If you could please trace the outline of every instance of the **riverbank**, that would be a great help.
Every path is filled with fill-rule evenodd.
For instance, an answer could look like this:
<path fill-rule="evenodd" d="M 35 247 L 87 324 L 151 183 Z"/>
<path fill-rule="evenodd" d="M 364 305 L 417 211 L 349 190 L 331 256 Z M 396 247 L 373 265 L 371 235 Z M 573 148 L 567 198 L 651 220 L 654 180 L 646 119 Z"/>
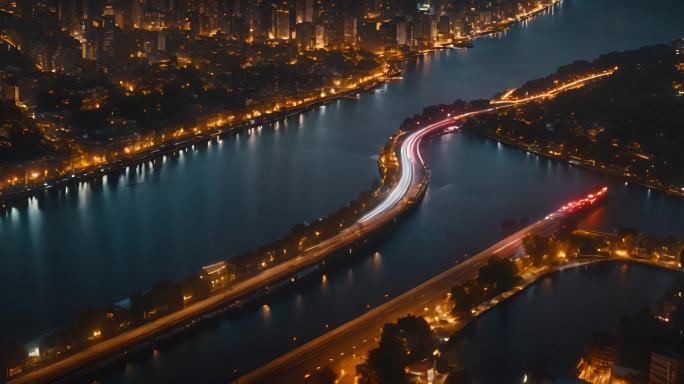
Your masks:
<path fill-rule="evenodd" d="M 544 279 L 565 270 L 609 263 L 632 263 L 665 270 L 675 273 L 684 273 L 683 269 L 639 259 L 619 258 L 580 257 L 555 266 L 545 266 L 525 272 L 521 283 L 510 289 L 476 306 L 468 315 L 455 318 L 450 313 L 451 307 L 447 293 L 451 288 L 451 284 L 458 283 L 477 277 L 477 268 L 469 268 L 463 264 L 441 274 L 410 291 L 370 311 L 362 316 L 340 326 L 320 337 L 239 378 L 243 383 L 288 382 L 302 377 L 307 378 L 312 376 L 323 367 L 332 367 L 340 383 L 351 383 L 354 379 L 356 366 L 364 362 L 369 351 L 377 347 L 381 330 L 384 324 L 396 321 L 400 317 L 412 315 L 424 317 L 440 340 L 439 350 L 443 353 L 448 350 L 452 342 L 474 322 L 498 306 L 531 288 Z M 489 250 L 507 243 L 508 238 L 494 245 Z M 433 290 L 428 289 L 437 286 L 442 288 Z M 461 272 L 457 279 L 455 270 Z M 477 263 L 478 268 L 485 263 Z"/>
<path fill-rule="evenodd" d="M 677 90 L 684 81 L 684 72 L 679 64 L 684 61 L 684 54 L 675 49 L 677 42 L 646 46 L 632 50 L 606 53 L 591 61 L 578 61 L 559 67 L 554 73 L 529 81 L 490 100 L 493 105 L 516 104 L 515 111 L 507 111 L 480 116 L 466 124 L 465 130 L 535 154 L 563 161 L 573 165 L 612 176 L 680 198 L 684 197 L 684 179 L 680 170 L 683 152 L 677 144 L 682 138 L 679 123 L 684 112 L 684 104 Z M 527 101 L 527 95 L 545 91 L 565 82 L 571 91 L 558 98 L 550 97 L 541 99 L 539 103 L 519 103 Z M 572 80 L 589 72 L 600 72 L 612 74 L 590 84 L 575 84 Z"/>
<path fill-rule="evenodd" d="M 0 188 L 0 214 L 9 209 L 19 199 L 31 196 L 35 196 L 43 191 L 62 187 L 76 183 L 94 180 L 106 174 L 157 159 L 162 156 L 171 154 L 175 152 L 227 134 L 233 134 L 246 131 L 262 125 L 274 123 L 313 109 L 336 100 L 347 98 L 360 92 L 371 91 L 398 77 L 401 73 L 393 68 L 388 68 L 383 74 L 365 84 L 361 84 L 357 87 L 332 94 L 327 94 L 307 104 L 283 111 L 255 117 L 253 122 L 244 121 L 217 126 L 213 129 L 209 129 L 205 132 L 188 130 L 192 136 L 182 140 L 173 142 L 164 142 L 160 144 L 149 146 L 128 155 L 122 156 L 114 160 L 109 160 L 74 171 L 60 173 L 54 176 L 43 177 L 44 173 L 50 175 L 60 170 L 62 166 L 51 166 L 50 170 L 45 169 L 33 170 L 24 167 L 24 184 Z M 549 3 L 541 4 L 537 8 L 495 25 L 489 29 L 475 32 L 450 48 L 472 48 L 470 41 L 504 32 L 513 25 L 534 17 L 559 4 L 562 0 L 553 0 Z M 412 58 L 434 53 L 451 47 L 445 46 L 405 55 L 389 60 L 390 63 L 403 62 Z M 207 117 L 203 120 L 212 120 Z"/>
<path fill-rule="evenodd" d="M 295 350 L 241 377 L 240 381 L 248 383 L 277 382 L 290 382 L 300 377 L 309 377 L 324 366 L 331 366 L 343 376 L 338 378 L 343 382 L 348 382 L 354 375 L 356 365 L 363 362 L 368 351 L 375 346 L 378 339 L 378 329 L 382 329 L 383 325 L 400 317 L 412 314 L 422 316 L 428 319 L 433 329 L 440 329 L 439 336 L 447 332 L 453 332 L 466 325 L 463 320 L 468 321 L 486 311 L 489 303 L 496 304 L 525 287 L 526 282 L 530 284 L 532 275 L 511 290 L 503 293 L 482 304 L 474 309 L 471 316 L 461 319 L 453 318 L 448 303 L 444 303 L 445 293 L 452 289 L 454 285 L 461 284 L 476 277 L 480 269 L 494 259 L 509 257 L 515 254 L 521 246 L 524 238 L 532 234 L 540 235 L 553 233 L 568 215 L 574 215 L 592 207 L 597 200 L 589 202 L 584 199 L 577 202 L 586 201 L 576 206 L 577 210 L 567 210 L 565 206 L 541 220 L 518 231 L 490 246 L 486 249 L 410 290 L 353 320 L 340 326 Z M 603 192 L 599 192 L 587 196 L 603 197 Z"/>
<path fill-rule="evenodd" d="M 212 140 L 217 140 L 226 135 L 241 133 L 260 126 L 279 122 L 337 100 L 343 99 L 362 92 L 369 92 L 389 82 L 396 72 L 389 70 L 376 79 L 349 90 L 324 96 L 306 104 L 282 111 L 260 116 L 250 120 L 216 126 L 214 129 L 207 128 L 206 132 L 200 131 L 187 138 L 171 142 L 165 142 L 139 151 L 130 155 L 75 171 L 52 176 L 36 181 L 30 181 L 20 186 L 0 188 L 0 213 L 10 208 L 18 199 L 36 195 L 44 191 L 77 183 L 91 181 L 107 174 L 119 171 L 127 167 L 139 165 L 149 161 L 159 160 L 162 156 L 173 154 L 178 151 Z"/>
<path fill-rule="evenodd" d="M 386 185 L 378 186 L 379 198 L 386 195 L 399 197 L 371 218 L 366 218 L 341 230 L 336 235 L 308 248 L 297 256 L 286 261 L 269 267 L 240 281 L 229 284 L 228 287 L 204 299 L 192 303 L 179 310 L 170 313 L 80 350 L 68 349 L 65 355 L 34 364 L 34 367 L 25 367 L 27 372 L 14 378 L 9 383 L 27 383 L 52 380 L 73 372 L 81 367 L 104 359 L 113 353 L 133 347 L 151 337 L 191 322 L 199 321 L 203 315 L 227 305 L 240 305 L 239 300 L 245 296 L 269 293 L 268 287 L 295 281 L 300 272 L 305 273 L 315 267 L 319 263 L 325 263 L 325 259 L 341 250 L 344 251 L 366 246 L 367 238 L 390 224 L 416 204 L 425 193 L 428 175 L 422 162 L 407 162 L 409 150 L 413 156 L 417 154 L 418 146 L 423 135 L 403 132 L 390 140 L 389 152 L 401 157 L 404 168 L 395 168 L 402 175 L 391 185 L 407 185 L 398 195 L 388 191 Z M 255 291 L 266 286 L 266 291 L 260 293 Z M 425 129 L 417 133 L 425 134 L 431 132 Z M 432 129 L 439 129 L 443 125 L 436 125 Z"/>
<path fill-rule="evenodd" d="M 522 143 L 510 140 L 502 136 L 487 134 L 489 133 L 477 133 L 475 134 L 486 139 L 492 140 L 516 149 L 522 150 L 542 157 L 562 162 L 569 165 L 585 169 L 591 171 L 618 178 L 628 183 L 639 185 L 644 187 L 662 192 L 666 194 L 680 198 L 684 198 L 684 191 L 677 190 L 672 188 L 667 188 L 654 183 L 650 183 L 635 176 L 629 176 L 617 169 L 612 169 L 605 165 L 600 166 L 588 164 L 562 155 L 553 154 L 536 149 Z"/>
<path fill-rule="evenodd" d="M 428 316 L 430 308 L 435 308 L 444 298 L 444 293 L 454 285 L 476 276 L 477 272 L 490 258 L 509 256 L 521 245 L 523 237 L 530 233 L 542 234 L 551 231 L 561 222 L 561 215 L 556 215 L 547 220 L 538 221 L 501 240 L 479 253 L 433 277 L 414 288 L 370 310 L 362 315 L 334 329 L 277 359 L 241 377 L 239 383 L 293 382 L 302 377 L 308 377 L 324 366 L 334 367 L 336 372 L 343 372 L 342 376 L 355 374 L 355 366 L 364 360 L 366 352 L 374 347 L 377 341 L 378 331 L 383 325 L 409 313 Z M 337 377 L 344 382 L 344 377 Z"/>
<path fill-rule="evenodd" d="M 251 293 L 256 289 L 290 279 L 294 279 L 297 272 L 314 266 L 330 255 L 342 250 L 351 249 L 366 242 L 366 238 L 395 220 L 412 207 L 422 198 L 426 190 L 429 173 L 420 153 L 420 145 L 423 140 L 452 127 L 470 117 L 512 106 L 508 105 L 486 108 L 461 102 L 449 107 L 446 117 L 426 126 L 420 124 L 412 130 L 400 130 L 399 134 L 390 138 L 389 144 L 379 159 L 383 182 L 373 193 L 378 203 L 365 212 L 360 212 L 361 217 L 354 223 L 342 229 L 336 234 L 304 250 L 296 257 L 288 257 L 283 261 L 269 266 L 265 261 L 261 264 L 264 268 L 254 274 L 247 274 L 217 293 L 184 306 L 179 309 L 95 344 L 86 343 L 89 347 L 83 350 L 67 348 L 68 355 L 58 360 L 39 361 L 30 372 L 11 382 L 18 383 L 61 376 L 81 366 L 104 358 L 110 353 L 132 345 L 156 334 L 167 330 Z M 386 175 L 387 167 L 382 163 L 393 163 L 399 177 Z M 549 93 L 544 93 L 529 98 L 530 101 L 548 97 Z M 593 80 L 594 75 L 576 81 L 581 83 Z M 560 86 L 556 92 L 562 92 L 567 88 Z M 435 116 L 427 116 L 428 121 Z"/>

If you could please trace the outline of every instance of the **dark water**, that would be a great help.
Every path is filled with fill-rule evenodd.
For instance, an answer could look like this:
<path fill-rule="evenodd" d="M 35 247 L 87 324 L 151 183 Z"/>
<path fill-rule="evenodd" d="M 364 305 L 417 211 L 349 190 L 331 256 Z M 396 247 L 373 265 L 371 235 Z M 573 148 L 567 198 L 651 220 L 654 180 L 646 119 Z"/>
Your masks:
<path fill-rule="evenodd" d="M 281 236 L 295 223 L 320 217 L 353 199 L 377 177 L 376 158 L 378 150 L 403 119 L 430 104 L 490 96 L 500 90 L 553 71 L 557 66 L 579 58 L 592 58 L 604 52 L 669 41 L 684 33 L 680 18 L 684 5 L 681 1 L 595 0 L 566 0 L 552 12 L 512 29 L 504 37 L 480 39 L 473 50 L 443 52 L 409 62 L 405 78 L 356 101 L 339 101 L 258 133 L 223 139 L 222 143 L 192 150 L 160 167 L 145 166 L 122 177 L 85 185 L 34 199 L 0 220 L 0 299 L 5 304 L 0 326 L 13 332 L 0 334 L 0 339 L 12 337 L 26 340 L 67 321 L 82 308 L 116 301 L 165 278 L 179 279 L 205 265 Z M 684 202 L 603 176 L 532 156 L 480 139 L 459 134 L 438 138 L 423 147 L 432 172 L 428 194 L 415 213 L 387 241 L 377 246 L 382 256 L 358 260 L 346 268 L 328 273 L 327 285 L 311 284 L 270 302 L 270 312 L 250 311 L 239 318 L 222 321 L 163 350 L 152 360 L 136 361 L 103 377 L 104 382 L 167 380 L 225 381 L 235 367 L 242 373 L 291 349 L 295 334 L 299 344 L 322 333 L 325 323 L 340 324 L 361 313 L 365 305 L 383 302 L 385 293 L 397 295 L 501 237 L 500 224 L 503 219 L 525 215 L 534 218 L 542 217 L 569 199 L 604 185 L 611 187 L 611 201 L 587 219 L 585 226 L 609 230 L 619 225 L 632 225 L 651 232 L 684 234 Z"/>
<path fill-rule="evenodd" d="M 567 270 L 543 279 L 529 289 L 491 311 L 472 324 L 458 337 L 458 341 L 447 355 L 473 373 L 477 383 L 484 384 L 521 383 L 528 360 L 544 361 L 550 373 L 561 376 L 572 376 L 577 363 L 594 330 L 611 332 L 615 330 L 622 315 L 631 313 L 643 307 L 652 307 L 674 280 L 672 273 L 643 266 L 620 264 L 594 265 L 587 268 Z"/>

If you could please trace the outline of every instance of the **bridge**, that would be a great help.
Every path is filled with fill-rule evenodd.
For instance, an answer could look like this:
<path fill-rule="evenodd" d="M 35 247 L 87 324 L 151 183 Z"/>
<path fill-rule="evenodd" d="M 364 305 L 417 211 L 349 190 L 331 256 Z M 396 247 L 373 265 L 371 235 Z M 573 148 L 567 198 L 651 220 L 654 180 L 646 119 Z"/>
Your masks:
<path fill-rule="evenodd" d="M 512 107 L 519 104 L 551 97 L 560 92 L 580 86 L 586 82 L 609 74 L 593 75 L 573 81 L 571 86 L 562 85 L 539 95 L 520 100 L 495 100 L 492 107 L 460 114 L 443 120 L 411 132 L 402 132 L 396 142 L 399 146 L 396 150 L 400 159 L 399 177 L 396 183 L 383 200 L 355 223 L 341 230 L 338 234 L 319 243 L 298 256 L 262 271 L 256 275 L 235 284 L 207 298 L 189 305 L 179 310 L 62 358 L 48 365 L 39 367 L 11 380 L 9 384 L 20 384 L 50 381 L 71 373 L 89 364 L 102 360 L 115 353 L 120 353 L 133 346 L 160 333 L 182 325 L 204 314 L 241 298 L 261 288 L 289 278 L 294 273 L 317 264 L 326 257 L 351 245 L 388 224 L 415 204 L 426 190 L 428 175 L 427 168 L 420 152 L 420 145 L 425 138 L 454 126 L 456 122 L 464 120 L 475 115 Z M 532 226 L 546 227 L 564 214 L 564 212 L 556 212 Z M 487 256 L 481 256 L 463 264 L 472 266 L 466 271 L 472 271 L 482 265 Z M 519 231 L 518 236 L 499 246 L 503 250 L 520 242 L 523 236 Z M 489 255 L 499 253 L 489 251 Z"/>
<path fill-rule="evenodd" d="M 355 364 L 361 363 L 367 351 L 376 345 L 375 341 L 383 325 L 410 314 L 419 315 L 443 302 L 445 295 L 453 286 L 462 284 L 476 277 L 480 268 L 488 263 L 489 259 L 509 257 L 519 250 L 525 237 L 529 235 L 550 233 L 569 216 L 592 207 L 605 197 L 608 188 L 603 188 L 587 196 L 567 203 L 541 220 L 536 222 L 501 240 L 474 256 L 399 296 L 340 326 L 285 355 L 241 377 L 237 382 L 247 384 L 280 383 L 299 383 L 322 367 L 335 364 L 344 371 L 353 373 Z M 567 207 L 575 207 L 571 211 Z"/>

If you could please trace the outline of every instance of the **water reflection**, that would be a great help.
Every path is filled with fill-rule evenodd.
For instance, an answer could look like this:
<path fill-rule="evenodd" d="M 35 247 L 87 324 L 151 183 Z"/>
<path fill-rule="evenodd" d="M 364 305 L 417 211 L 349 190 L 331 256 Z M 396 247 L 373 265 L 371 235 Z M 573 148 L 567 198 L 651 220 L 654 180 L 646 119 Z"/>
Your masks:
<path fill-rule="evenodd" d="M 478 383 L 493 384 L 514 382 L 522 376 L 526 365 L 532 360 L 542 360 L 553 375 L 572 376 L 577 362 L 594 330 L 610 331 L 615 329 L 620 318 L 644 306 L 653 306 L 673 281 L 673 273 L 644 266 L 621 264 L 606 264 L 567 270 L 547 278 L 486 314 L 466 328 L 464 332 L 452 339 L 447 355 L 473 373 Z"/>
<path fill-rule="evenodd" d="M 282 236 L 295 223 L 327 215 L 357 196 L 377 175 L 377 152 L 405 117 L 421 111 L 425 105 L 486 97 L 552 71 L 558 66 L 579 58 L 591 58 L 607 51 L 666 41 L 684 33 L 684 26 L 677 16 L 684 12 L 683 2 L 601 1 L 563 1 L 563 12 L 531 21 L 526 28 L 512 28 L 505 37 L 480 40 L 475 49 L 445 52 L 409 62 L 404 80 L 389 84 L 384 93 L 361 94 L 358 101 L 345 100 L 327 105 L 324 114 L 317 111 L 297 115 L 274 130 L 266 127 L 259 133 L 223 137 L 216 152 L 197 145 L 197 152 L 180 151 L 143 177 L 129 167 L 121 177 L 110 172 L 106 187 L 82 190 L 83 186 L 71 185 L 68 192 L 40 194 L 33 230 L 27 224 L 28 201 L 23 201 L 0 219 L 0 253 L 4 264 L 0 271 L 0 297 L 7 315 L 0 317 L 1 327 L 13 331 L 0 334 L 26 340 L 67 321 L 81 308 L 117 301 L 162 279 L 181 279 L 205 265 Z M 326 271 L 327 286 L 315 281 L 300 292 L 302 297 L 287 295 L 270 304 L 273 328 L 293 330 L 303 341 L 318 336 L 322 319 L 345 321 L 384 301 L 383 292 L 399 293 L 419 283 L 501 237 L 500 224 L 503 219 L 523 216 L 542 217 L 561 202 L 607 183 L 614 192 L 600 215 L 592 216 L 582 225 L 610 231 L 622 224 L 657 233 L 684 232 L 684 204 L 652 191 L 652 205 L 646 205 L 646 191 L 637 185 L 622 189 L 623 181 L 560 165 L 483 140 L 459 134 L 425 144 L 424 151 L 432 170 L 428 195 L 387 241 L 377 245 L 383 263 L 375 264 L 371 255 L 338 271 Z M 236 319 L 223 321 L 164 351 L 163 377 L 142 363 L 133 375 L 109 377 L 107 381 L 178 381 L 187 371 L 197 375 L 188 381 L 220 381 L 226 359 L 244 371 L 289 350 L 291 335 L 265 332 L 256 309 Z M 290 316 L 295 303 L 307 303 L 300 316 Z M 259 344 L 259 353 L 240 353 Z M 16 286 L 23 287 L 21 300 L 16 299 Z M 82 205 L 81 193 L 89 200 Z M 328 286 L 326 296 L 319 290 Z"/>

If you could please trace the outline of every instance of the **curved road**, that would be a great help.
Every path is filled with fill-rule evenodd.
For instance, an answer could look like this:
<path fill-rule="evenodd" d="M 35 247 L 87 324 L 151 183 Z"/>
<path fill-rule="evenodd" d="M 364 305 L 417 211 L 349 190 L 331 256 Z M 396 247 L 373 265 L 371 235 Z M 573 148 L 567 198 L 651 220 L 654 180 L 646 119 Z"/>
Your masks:
<path fill-rule="evenodd" d="M 170 314 L 101 342 L 48 365 L 29 372 L 10 381 L 9 384 L 19 384 L 44 382 L 58 378 L 73 372 L 87 365 L 101 360 L 165 331 L 182 324 L 265 286 L 284 280 L 299 270 L 314 265 L 330 254 L 345 248 L 372 232 L 384 226 L 412 206 L 425 190 L 427 183 L 427 169 L 421 156 L 419 148 L 423 139 L 452 125 L 456 122 L 475 115 L 513 106 L 517 104 L 552 97 L 560 92 L 580 86 L 585 82 L 611 74 L 611 70 L 598 75 L 591 75 L 573 82 L 572 87 L 562 86 L 539 95 L 520 100 L 497 100 L 501 105 L 486 109 L 460 114 L 446 119 L 409 133 L 403 132 L 404 137 L 399 148 L 400 166 L 400 176 L 397 183 L 384 200 L 360 219 L 353 225 L 342 230 L 336 235 L 310 248 L 295 258 L 269 268 L 252 277 L 238 283 L 223 291 Z"/>
<path fill-rule="evenodd" d="M 91 363 L 99 361 L 156 335 L 161 332 L 171 329 L 258 289 L 288 278 L 297 271 L 316 264 L 327 256 L 348 246 L 387 224 L 413 204 L 413 199 L 417 199 L 425 189 L 427 176 L 418 148 L 423 137 L 453 124 L 454 120 L 466 117 L 469 113 L 439 122 L 412 133 L 401 142 L 400 155 L 402 159 L 401 174 L 396 186 L 380 204 L 355 224 L 342 230 L 336 235 L 306 250 L 302 255 L 267 269 L 252 277 L 236 284 L 223 291 L 170 314 L 101 342 L 46 366 L 29 372 L 8 382 L 14 384 L 44 382 L 58 378 L 73 372 Z"/>

